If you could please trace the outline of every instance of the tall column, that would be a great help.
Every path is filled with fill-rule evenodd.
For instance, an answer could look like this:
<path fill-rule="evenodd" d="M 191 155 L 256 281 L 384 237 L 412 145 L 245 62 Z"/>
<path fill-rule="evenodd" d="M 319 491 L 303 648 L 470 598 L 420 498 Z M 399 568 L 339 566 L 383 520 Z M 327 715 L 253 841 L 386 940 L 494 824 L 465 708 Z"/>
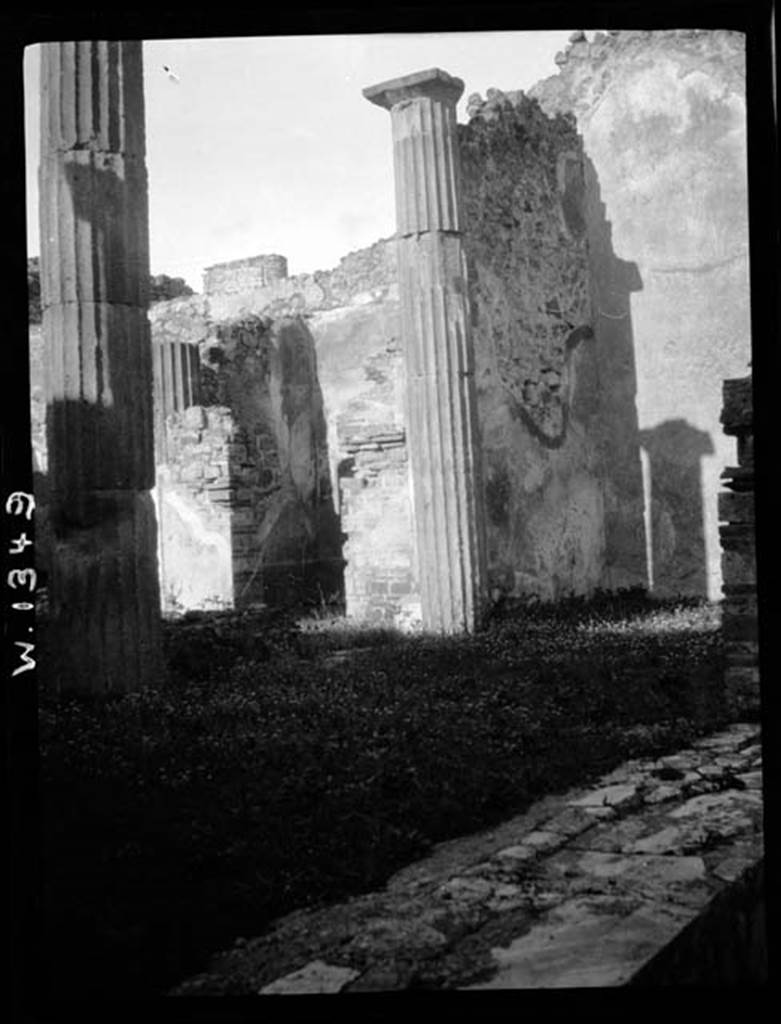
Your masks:
<path fill-rule="evenodd" d="M 155 461 L 157 465 L 168 461 L 166 426 L 168 416 L 175 412 L 182 412 L 191 406 L 200 404 L 200 364 L 197 344 L 152 336 L 153 361 Z"/>
<path fill-rule="evenodd" d="M 50 598 L 53 640 L 45 671 L 59 687 L 105 692 L 138 689 L 159 670 L 159 587 L 157 574 L 155 513 L 150 493 L 154 480 L 151 342 L 147 313 L 149 280 L 148 211 L 141 42 L 92 41 L 43 44 L 41 71 L 41 157 L 40 172 L 41 282 L 47 377 L 47 425 L 54 545 Z"/>
<path fill-rule="evenodd" d="M 474 368 L 460 206 L 460 170 L 455 107 L 465 85 L 437 68 L 376 85 L 362 91 L 368 100 L 391 111 L 395 169 L 399 279 L 406 378 L 406 415 L 424 628 L 441 633 L 472 631 L 479 625 L 485 593 L 485 549 Z"/>

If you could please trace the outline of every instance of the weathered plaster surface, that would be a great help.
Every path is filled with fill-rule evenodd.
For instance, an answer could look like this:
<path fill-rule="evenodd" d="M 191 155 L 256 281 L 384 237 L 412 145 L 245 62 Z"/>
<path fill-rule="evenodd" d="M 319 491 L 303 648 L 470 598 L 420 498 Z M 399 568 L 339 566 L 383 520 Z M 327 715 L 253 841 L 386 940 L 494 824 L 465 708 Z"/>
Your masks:
<path fill-rule="evenodd" d="M 763 855 L 761 750 L 758 726 L 736 725 L 672 756 L 628 762 L 590 786 L 545 799 L 496 829 L 438 845 L 429 857 L 400 871 L 381 890 L 335 906 L 289 914 L 256 939 L 239 939 L 231 950 L 215 956 L 207 972 L 177 986 L 173 995 L 250 995 L 429 989 L 613 986 L 634 983 L 760 981 L 767 973 L 761 869 Z"/>
<path fill-rule="evenodd" d="M 584 215 L 582 147 L 570 121 L 562 117 L 551 119 L 522 93 L 504 94 L 492 89 L 486 100 L 470 97 L 470 123 L 460 128 L 467 252 L 469 264 L 488 533 L 488 562 L 493 592 L 532 593 L 550 600 L 572 591 L 582 594 L 605 582 L 605 494 L 607 473 L 593 428 L 604 403 L 598 387 L 609 388 L 610 374 L 596 387 Z M 584 390 L 591 391 L 590 402 L 583 400 Z"/>
<path fill-rule="evenodd" d="M 346 608 L 351 616 L 369 619 L 391 619 L 401 625 L 418 620 L 420 600 L 415 578 L 414 535 L 403 411 L 404 375 L 400 344 L 398 300 L 390 294 L 383 302 L 361 303 L 313 314 L 308 324 L 316 341 L 320 384 L 323 391 L 332 477 L 339 495 L 339 512 L 344 543 Z"/>
<path fill-rule="evenodd" d="M 683 592 L 718 598 L 721 581 L 715 495 L 722 466 L 733 461 L 733 445 L 718 428 L 721 379 L 744 374 L 750 356 L 744 43 L 739 33 L 688 30 L 668 32 L 624 32 L 589 43 L 577 39 L 559 60 L 560 72 L 531 90 L 547 112 L 573 111 L 586 153 L 596 171 L 617 255 L 636 266 L 638 280 L 631 292 L 630 329 L 637 377 L 637 414 L 643 442 L 650 456 L 655 589 L 661 594 Z M 597 336 L 609 326 L 608 315 L 615 315 L 609 282 L 599 281 L 601 268 L 596 266 Z"/>

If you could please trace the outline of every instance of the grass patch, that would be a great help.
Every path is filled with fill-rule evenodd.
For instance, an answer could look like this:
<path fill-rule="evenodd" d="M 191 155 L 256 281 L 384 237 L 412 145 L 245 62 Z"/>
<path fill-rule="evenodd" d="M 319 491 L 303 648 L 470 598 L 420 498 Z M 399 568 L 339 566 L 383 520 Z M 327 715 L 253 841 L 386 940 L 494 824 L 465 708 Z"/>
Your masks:
<path fill-rule="evenodd" d="M 202 968 L 208 955 L 242 935 L 258 935 L 274 917 L 299 907 L 337 900 L 380 886 L 389 875 L 439 841 L 494 825 L 542 796 L 580 783 L 634 755 L 667 752 L 725 724 L 718 608 L 697 602 L 662 603 L 631 593 L 549 606 L 518 602 L 504 607 L 478 636 L 446 640 L 352 627 L 323 619 L 303 624 L 259 613 L 189 617 L 165 626 L 171 678 L 157 687 L 116 699 L 40 696 L 40 724 L 44 831 L 47 983 L 64 995 L 154 995 Z"/>

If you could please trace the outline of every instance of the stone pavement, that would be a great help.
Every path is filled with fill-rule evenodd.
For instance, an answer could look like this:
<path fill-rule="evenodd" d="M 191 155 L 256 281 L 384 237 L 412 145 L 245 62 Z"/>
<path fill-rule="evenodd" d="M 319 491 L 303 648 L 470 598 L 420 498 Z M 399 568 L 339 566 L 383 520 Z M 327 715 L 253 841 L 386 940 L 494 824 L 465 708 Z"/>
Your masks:
<path fill-rule="evenodd" d="M 467 989 L 614 986 L 629 982 L 698 919 L 740 887 L 763 860 L 760 725 L 737 724 L 669 757 L 628 761 L 593 786 L 543 800 L 498 828 L 438 845 L 430 856 L 400 871 L 379 891 L 324 909 L 295 912 L 279 920 L 266 934 L 250 941 L 238 939 L 234 948 L 215 957 L 208 972 L 181 984 L 171 994 L 184 996 L 321 993 L 414 989 Z M 753 922 L 738 942 L 763 943 Z M 744 911 L 737 910 L 738 932 L 746 929 Z M 733 921 L 725 926 L 735 942 Z"/>

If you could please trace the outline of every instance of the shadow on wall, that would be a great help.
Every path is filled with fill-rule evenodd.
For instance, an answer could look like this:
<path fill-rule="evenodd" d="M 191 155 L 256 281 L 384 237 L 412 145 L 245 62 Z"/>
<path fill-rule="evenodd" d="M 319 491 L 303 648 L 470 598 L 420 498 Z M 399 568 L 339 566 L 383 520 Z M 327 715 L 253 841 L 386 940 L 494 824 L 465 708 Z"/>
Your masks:
<path fill-rule="evenodd" d="M 635 397 L 637 388 L 630 295 L 644 286 L 636 264 L 619 258 L 613 250 L 611 226 L 601 199 L 596 171 L 590 159 L 585 157 L 585 170 L 590 272 L 596 343 L 595 381 L 584 382 L 585 364 L 580 373 L 582 403 L 592 394 L 601 395 L 601 408 L 596 426 L 607 470 L 605 524 L 607 585 L 612 588 L 636 585 L 649 586 L 658 596 L 707 596 L 707 554 L 705 540 L 701 458 L 714 452 L 711 436 L 680 419 L 663 422 L 652 429 L 639 430 Z M 640 448 L 648 455 L 648 478 L 643 482 Z"/>
<path fill-rule="evenodd" d="M 41 264 L 48 306 L 43 310 L 44 358 L 52 357 L 47 366 L 46 442 L 48 459 L 47 537 L 51 575 L 52 647 L 59 655 L 48 661 L 45 675 L 62 688 L 125 689 L 157 670 L 156 638 L 160 603 L 156 551 L 156 519 L 151 489 L 154 485 L 151 346 L 147 309 L 149 286 L 144 168 L 129 161 L 121 174 L 111 166 L 104 168 L 90 158 L 42 172 L 42 231 L 53 239 L 53 248 L 44 252 Z M 77 247 L 70 257 L 82 274 L 63 272 L 55 239 L 63 246 Z M 73 218 L 62 230 L 51 219 Z M 89 664 L 99 650 L 99 664 L 94 672 Z M 82 250 L 89 239 L 89 263 Z M 45 482 L 35 478 L 40 491 Z"/>
<path fill-rule="evenodd" d="M 261 601 L 276 606 L 337 604 L 343 601 L 344 587 L 341 531 L 330 480 L 327 435 L 314 341 L 306 324 L 299 318 L 285 318 L 275 322 L 255 317 L 244 321 L 217 325 L 218 343 L 206 346 L 202 379 L 204 405 L 229 410 L 232 423 L 227 452 L 226 504 L 229 510 L 232 557 L 233 603 L 238 607 Z"/>
<path fill-rule="evenodd" d="M 610 589 L 649 585 L 644 515 L 644 500 L 638 417 L 636 403 L 637 383 L 631 309 L 631 294 L 642 289 L 643 283 L 636 263 L 621 258 L 614 253 L 611 222 L 607 217 L 596 170 L 590 158 L 584 155 L 584 218 L 588 244 L 589 277 L 595 342 L 588 350 L 594 355 L 580 360 L 572 403 L 573 416 L 586 420 L 598 447 L 604 473 L 605 586 Z M 562 203 L 566 217 L 566 191 Z"/>
<path fill-rule="evenodd" d="M 464 187 L 465 232 L 483 450 L 489 569 L 492 592 L 530 594 L 549 600 L 595 590 L 647 585 L 642 486 L 630 296 L 643 287 L 636 264 L 616 256 L 595 168 L 584 152 L 572 118 L 546 115 L 537 101 L 514 93 L 471 100 L 471 122 L 460 129 Z"/>
<path fill-rule="evenodd" d="M 701 460 L 703 456 L 713 454 L 714 446 L 709 434 L 692 426 L 685 419 L 667 420 L 653 428 L 640 431 L 640 443 L 648 454 L 649 476 L 653 592 L 661 596 L 707 596 L 707 573 Z"/>
<path fill-rule="evenodd" d="M 344 565 L 340 519 L 336 509 L 330 474 L 330 465 L 323 397 L 318 375 L 315 342 L 303 319 L 283 323 L 278 332 L 278 350 L 281 373 L 281 416 L 287 428 L 289 439 L 290 474 L 300 502 L 310 506 L 306 513 L 295 506 L 279 516 L 266 538 L 263 551 L 264 599 L 268 604 L 293 603 L 344 605 Z"/>

